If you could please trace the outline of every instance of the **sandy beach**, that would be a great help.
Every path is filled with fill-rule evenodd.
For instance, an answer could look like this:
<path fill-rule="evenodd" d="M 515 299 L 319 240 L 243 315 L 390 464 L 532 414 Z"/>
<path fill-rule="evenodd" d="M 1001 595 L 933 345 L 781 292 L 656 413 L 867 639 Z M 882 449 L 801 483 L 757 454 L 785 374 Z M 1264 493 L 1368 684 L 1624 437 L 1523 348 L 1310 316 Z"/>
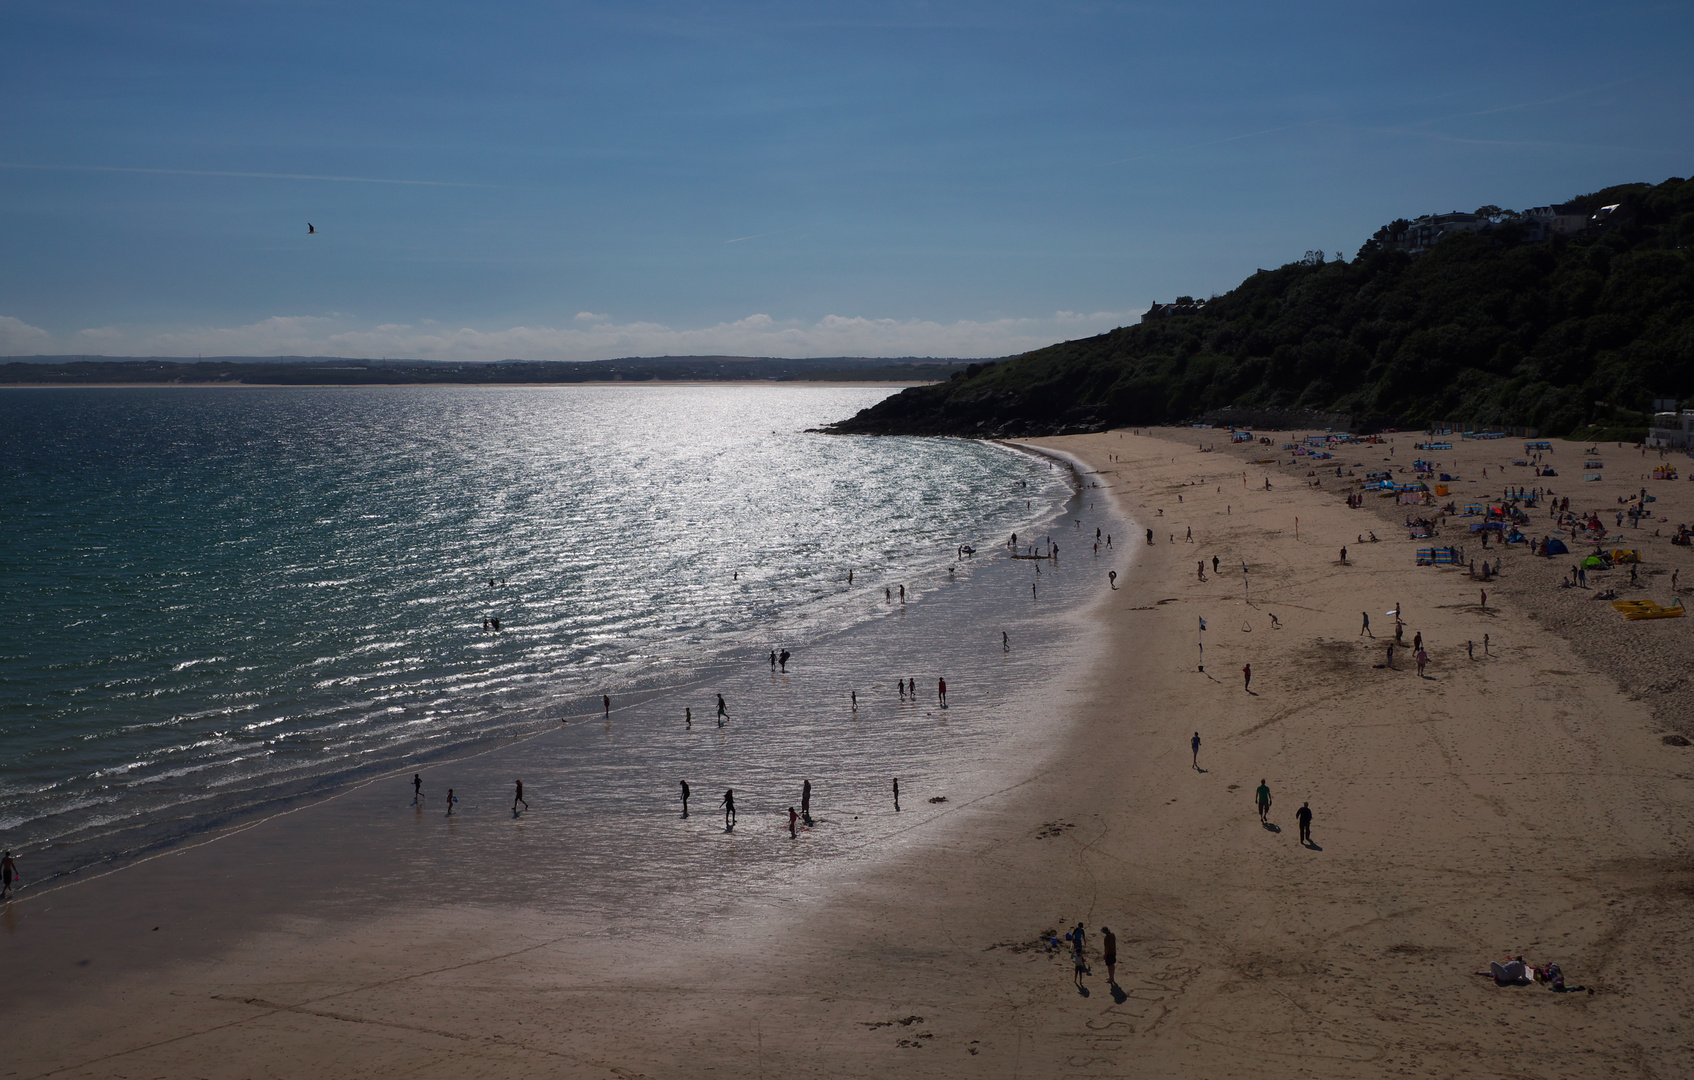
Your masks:
<path fill-rule="evenodd" d="M 1665 741 L 1687 730 L 1694 618 L 1630 622 L 1591 595 L 1604 585 L 1669 604 L 1671 571 L 1694 567 L 1694 550 L 1669 545 L 1678 522 L 1694 520 L 1694 483 L 1642 480 L 1659 458 L 1607 447 L 1605 481 L 1582 482 L 1582 446 L 1555 441 L 1556 479 L 1514 465 L 1522 441 L 1464 442 L 1436 453 L 1457 501 L 1498 499 L 1503 484 L 1544 487 L 1602 515 L 1644 485 L 1659 514 L 1616 546 L 1641 550 L 1641 588 L 1627 589 L 1627 570 L 1589 574 L 1589 590 L 1559 588 L 1575 557 L 1537 559 L 1514 547 L 1486 587 L 1460 568 L 1415 565 L 1418 546 L 1473 543 L 1455 516 L 1433 540 L 1413 541 L 1401 523 L 1409 509 L 1372 494 L 1355 510 L 1342 499 L 1367 470 L 1410 466 L 1414 434 L 1291 465 L 1281 443 L 1230 445 L 1227 432 L 1183 429 L 1034 440 L 1082 462 L 1090 488 L 1147 534 L 1113 536 L 1118 575 L 1082 613 L 1088 646 L 1041 661 L 1064 676 L 1045 708 L 1059 741 L 1003 762 L 992 785 L 962 781 L 947 804 L 918 804 L 878 852 L 829 875 L 794 869 L 698 920 L 572 918 L 525 893 L 546 883 L 500 882 L 481 903 L 434 903 L 434 881 L 457 870 L 374 840 L 356 871 L 314 862 L 309 831 L 271 823 L 261 862 L 233 836 L 18 902 L 0 913 L 7 957 L 5 1077 L 648 1076 L 1676 1077 L 1694 1074 L 1693 748 Z M 1514 955 L 1560 965 L 1579 994 L 1498 985 L 1474 972 Z M 1091 969 L 1077 990 L 1068 953 L 1047 943 L 1082 921 Z M 1420 677 L 1407 647 L 1383 667 L 1397 612 L 1431 659 Z M 369 877 L 403 880 L 413 900 L 375 903 Z M 1103 925 L 1117 936 L 1116 993 L 1098 951 Z M 1274 799 L 1265 825 L 1252 801 L 1262 779 Z M 1312 808 L 1312 843 L 1299 843 L 1295 811 Z M 1064 558 L 1092 558 L 1080 529 Z"/>

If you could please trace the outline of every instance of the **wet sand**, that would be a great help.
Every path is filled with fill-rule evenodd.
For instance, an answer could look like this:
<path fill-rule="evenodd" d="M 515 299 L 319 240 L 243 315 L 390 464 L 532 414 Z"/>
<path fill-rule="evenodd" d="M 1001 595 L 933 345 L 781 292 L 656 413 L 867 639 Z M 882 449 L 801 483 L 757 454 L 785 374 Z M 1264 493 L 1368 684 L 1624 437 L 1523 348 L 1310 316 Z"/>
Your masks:
<path fill-rule="evenodd" d="M 1694 882 L 1688 835 L 1694 780 L 1691 749 L 1667 745 L 1654 699 L 1626 692 L 1588 634 L 1661 647 L 1693 619 L 1633 624 L 1574 614 L 1552 632 L 1561 604 L 1611 609 L 1557 588 L 1555 567 L 1512 550 L 1485 607 L 1464 571 L 1416 566 L 1398 506 L 1345 507 L 1335 487 L 1308 488 L 1307 466 L 1250 464 L 1285 455 L 1226 444 L 1227 433 L 1175 431 L 1037 440 L 1078 457 L 1143 530 L 1112 591 L 1100 566 L 1085 647 L 1041 659 L 1062 677 L 1043 688 L 1044 739 L 892 826 L 872 857 L 839 874 L 771 871 L 760 888 L 686 919 L 586 918 L 522 895 L 438 902 L 436 879 L 408 864 L 415 903 L 314 908 L 212 946 L 154 944 L 146 911 L 105 913 L 148 958 L 102 980 L 67 957 L 26 975 L 63 993 L 10 997 L 7 1076 L 352 1076 L 439 1071 L 471 1076 L 1361 1076 L 1686 1076 L 1694 982 L 1689 962 Z M 1558 964 L 1594 996 L 1500 987 L 1471 973 L 1515 953 Z M 237 866 L 170 884 L 211 911 L 242 903 Z M 1089 995 L 1075 991 L 1068 957 L 1040 943 L 1081 919 L 1090 930 Z M 1426 641 L 1433 664 L 1421 679 L 1404 651 L 1381 669 L 1395 608 Z M 1567 474 L 1578 447 L 1558 442 L 1556 491 L 1600 508 L 1621 492 Z M 1461 445 L 1442 457 L 1464 476 L 1521 445 Z M 1097 949 L 1102 924 L 1117 933 L 1119 994 L 1111 993 Z M 1294 811 L 1307 800 L 1315 813 L 1312 846 L 1297 842 Z M 1661 570 L 1690 552 L 1634 544 Z M 1268 828 L 1251 800 L 1261 777 L 1274 793 Z M 1350 448 L 1336 462 L 1373 462 L 1370 448 Z M 133 870 L 167 882 L 163 859 Z M 26 917 L 4 927 L 9 945 L 28 930 Z M 1204 744 L 1193 768 L 1188 739 L 1198 729 Z M 1195 641 L 1206 619 L 1204 672 Z"/>

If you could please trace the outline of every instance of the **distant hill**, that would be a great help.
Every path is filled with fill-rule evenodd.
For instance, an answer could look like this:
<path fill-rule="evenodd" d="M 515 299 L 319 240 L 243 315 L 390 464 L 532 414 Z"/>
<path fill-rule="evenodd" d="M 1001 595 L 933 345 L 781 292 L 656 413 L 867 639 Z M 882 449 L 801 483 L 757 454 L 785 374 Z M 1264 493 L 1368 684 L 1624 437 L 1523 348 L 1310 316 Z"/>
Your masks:
<path fill-rule="evenodd" d="M 0 366 L 0 385 L 159 384 L 214 385 L 221 384 L 326 385 L 480 384 L 689 381 L 885 381 L 919 383 L 946 379 L 969 363 L 959 359 L 834 357 L 797 359 L 718 356 L 631 358 L 586 362 L 507 361 L 461 362 L 314 357 L 273 357 L 163 358 L 38 356 L 13 358 Z"/>
<path fill-rule="evenodd" d="M 1321 252 L 1274 270 L 1260 270 L 1223 296 L 1155 306 L 1139 324 L 991 363 L 971 364 L 942 385 L 911 388 L 831 428 L 838 432 L 979 435 L 1046 434 L 1225 415 L 1323 418 L 1342 425 L 1421 427 L 1434 421 L 1538 427 L 1544 434 L 1564 434 L 1590 424 L 1641 424 L 1653 398 L 1694 399 L 1694 182 L 1673 178 L 1659 185 L 1627 184 L 1580 197 L 1539 217 L 1497 209 L 1392 223 L 1366 242 L 1352 262 L 1326 261 Z"/>

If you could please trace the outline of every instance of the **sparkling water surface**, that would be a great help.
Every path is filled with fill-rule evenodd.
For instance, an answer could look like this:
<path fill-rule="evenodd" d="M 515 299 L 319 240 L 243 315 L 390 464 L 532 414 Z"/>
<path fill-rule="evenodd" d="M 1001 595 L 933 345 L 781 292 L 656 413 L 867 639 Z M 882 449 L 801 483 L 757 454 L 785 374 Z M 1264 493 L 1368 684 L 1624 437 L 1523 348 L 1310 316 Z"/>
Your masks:
<path fill-rule="evenodd" d="M 35 879 L 127 854 L 287 799 L 596 713 L 604 692 L 623 710 L 787 646 L 812 683 L 776 683 L 754 712 L 801 717 L 863 685 L 864 717 L 893 704 L 883 663 L 922 662 L 926 693 L 933 684 L 925 643 L 960 632 L 959 648 L 1000 659 L 999 637 L 955 591 L 987 564 L 955 556 L 960 543 L 1002 556 L 982 586 L 998 604 L 1029 600 L 1028 565 L 1003 560 L 1005 535 L 1051 522 L 1072 491 L 1052 464 L 998 445 L 958 440 L 821 436 L 806 431 L 880 400 L 887 388 L 645 387 L 0 390 L 1 597 L 9 617 L 0 626 L 0 839 L 28 855 Z M 608 728 L 591 755 L 547 764 L 550 787 L 605 795 L 657 753 L 651 732 Z M 885 733 L 785 726 L 762 738 L 772 777 L 824 738 L 838 767 L 892 748 Z M 920 768 L 970 732 L 961 722 L 950 735 L 923 735 L 901 750 Z M 931 601 L 953 626 L 909 621 L 891 635 L 871 625 Z M 825 664 L 807 648 L 864 627 Z"/>

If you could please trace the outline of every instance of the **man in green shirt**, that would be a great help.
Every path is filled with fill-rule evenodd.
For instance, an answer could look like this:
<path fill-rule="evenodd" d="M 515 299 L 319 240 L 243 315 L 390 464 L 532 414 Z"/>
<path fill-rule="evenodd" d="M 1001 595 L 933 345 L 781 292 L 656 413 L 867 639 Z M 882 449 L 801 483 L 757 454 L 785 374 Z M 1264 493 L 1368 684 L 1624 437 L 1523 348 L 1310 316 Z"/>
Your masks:
<path fill-rule="evenodd" d="M 1266 823 L 1268 811 L 1271 804 L 1271 797 L 1270 790 L 1265 780 L 1261 778 L 1261 782 L 1256 791 L 1256 798 L 1260 820 L 1262 824 Z"/>

